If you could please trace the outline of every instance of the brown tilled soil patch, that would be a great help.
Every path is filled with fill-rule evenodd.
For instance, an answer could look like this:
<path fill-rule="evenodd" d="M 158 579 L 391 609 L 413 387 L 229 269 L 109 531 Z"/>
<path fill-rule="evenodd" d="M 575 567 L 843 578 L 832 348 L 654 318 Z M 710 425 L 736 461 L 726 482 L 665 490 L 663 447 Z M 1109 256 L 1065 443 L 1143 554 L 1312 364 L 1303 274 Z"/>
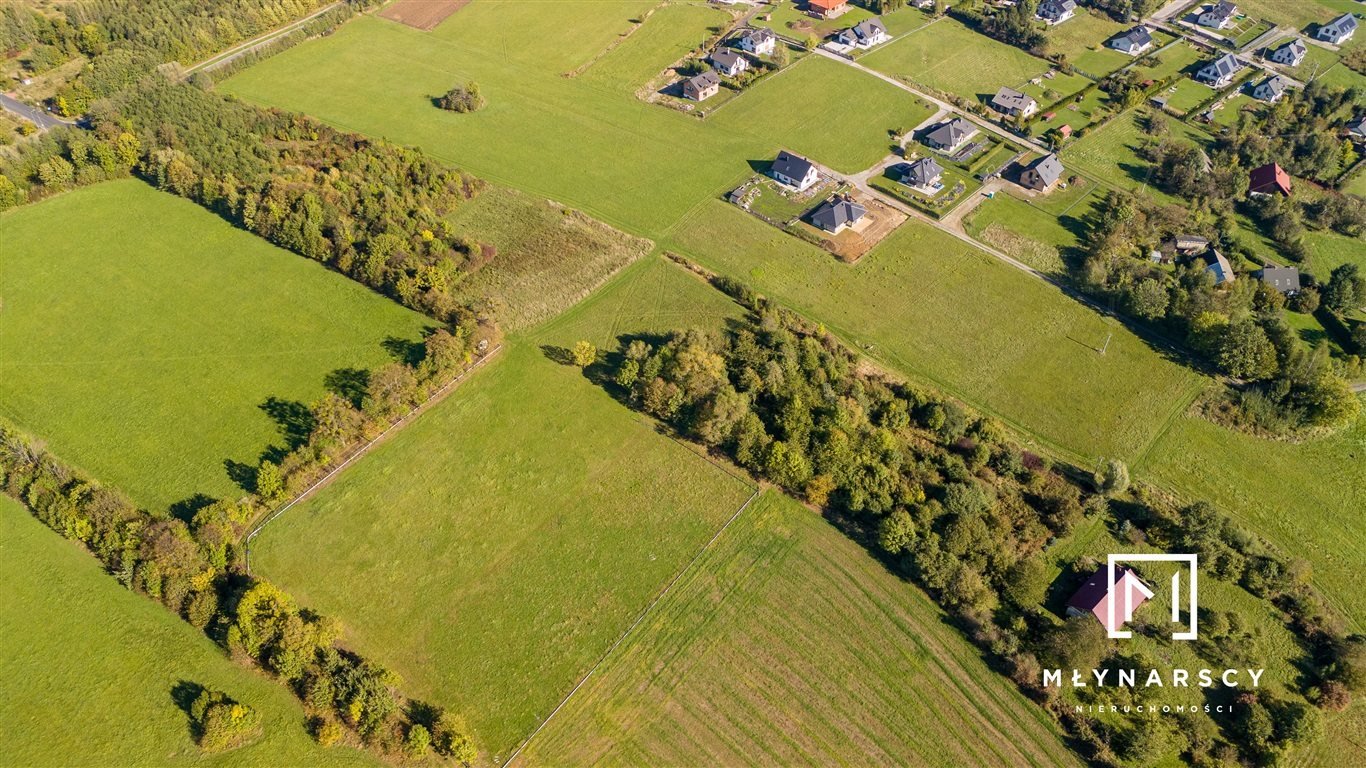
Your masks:
<path fill-rule="evenodd" d="M 398 0 L 378 12 L 379 16 L 422 30 L 431 30 L 447 18 L 468 4 L 472 0 Z"/>

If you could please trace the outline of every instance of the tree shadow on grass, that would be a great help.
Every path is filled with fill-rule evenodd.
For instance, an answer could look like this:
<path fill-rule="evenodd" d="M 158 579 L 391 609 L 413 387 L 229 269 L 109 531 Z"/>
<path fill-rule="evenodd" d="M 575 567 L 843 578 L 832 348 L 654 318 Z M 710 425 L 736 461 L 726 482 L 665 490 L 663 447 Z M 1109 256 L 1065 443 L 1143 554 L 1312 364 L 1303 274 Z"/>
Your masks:
<path fill-rule="evenodd" d="M 327 390 L 347 400 L 354 408 L 360 408 L 364 399 L 369 384 L 370 374 L 368 370 L 357 368 L 341 368 L 328 373 L 324 379 L 324 385 Z"/>
<path fill-rule="evenodd" d="M 575 365 L 572 352 L 568 348 L 548 344 L 541 345 L 540 349 L 547 359 L 560 365 L 569 366 Z"/>
<path fill-rule="evenodd" d="M 286 443 L 285 450 L 291 450 L 306 443 L 315 426 L 314 419 L 308 406 L 300 401 L 286 400 L 271 396 L 260 407 L 276 424 Z"/>
<path fill-rule="evenodd" d="M 202 493 L 197 493 L 178 502 L 173 503 L 168 509 L 171 516 L 188 524 L 192 522 L 195 515 L 201 510 L 219 501 Z"/>
<path fill-rule="evenodd" d="M 395 361 L 410 366 L 416 366 L 425 358 L 425 347 L 422 342 L 391 336 L 386 338 L 381 342 L 381 346 L 393 357 Z"/>
<path fill-rule="evenodd" d="M 249 493 L 254 492 L 256 487 L 257 467 L 249 464 L 231 459 L 225 459 L 223 463 L 225 471 L 232 482 L 243 490 Z M 283 458 L 283 452 L 276 446 L 272 446 L 265 451 L 262 458 L 276 462 Z"/>
<path fill-rule="evenodd" d="M 193 741 L 198 742 L 200 737 L 199 727 L 191 715 L 193 702 L 207 689 L 202 685 L 188 680 L 180 680 L 170 689 L 170 697 L 176 707 L 185 714 L 188 733 Z"/>

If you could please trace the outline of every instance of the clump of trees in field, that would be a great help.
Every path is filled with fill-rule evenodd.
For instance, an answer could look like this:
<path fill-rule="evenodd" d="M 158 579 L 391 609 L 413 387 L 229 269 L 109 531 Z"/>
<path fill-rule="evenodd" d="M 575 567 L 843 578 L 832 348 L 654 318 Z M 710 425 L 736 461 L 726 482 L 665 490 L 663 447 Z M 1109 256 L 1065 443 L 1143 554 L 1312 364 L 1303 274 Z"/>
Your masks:
<path fill-rule="evenodd" d="M 462 86 L 454 87 L 437 99 L 437 106 L 443 109 L 460 113 L 474 112 L 484 107 L 486 102 L 476 81 L 470 81 Z"/>
<path fill-rule="evenodd" d="M 606 358 L 601 378 L 633 405 L 827 513 L 892 566 L 927 589 L 1023 688 L 1048 701 L 1063 720 L 1071 718 L 1055 692 L 1041 689 L 1040 666 L 1096 666 L 1114 652 L 1095 619 L 1059 620 L 1041 607 L 1053 577 L 1042 551 L 1053 538 L 1066 535 L 1086 517 L 1103 517 L 1125 536 L 1162 548 L 1191 549 L 1219 564 L 1215 576 L 1240 584 L 1294 616 L 1295 627 L 1313 652 L 1306 663 L 1318 671 L 1304 693 L 1325 708 L 1340 706 L 1343 697 L 1366 686 L 1366 659 L 1309 586 L 1303 564 L 1284 561 L 1266 543 L 1202 504 L 1184 508 L 1142 487 L 1126 492 L 1127 471 L 1120 462 L 1105 466 L 1095 480 L 1102 493 L 1089 492 L 1090 475 L 1058 467 L 1011 442 L 1000 423 L 975 415 L 953 400 L 861 369 L 855 356 L 824 330 L 769 304 L 732 280 L 712 279 L 756 312 L 750 320 L 724 333 L 692 330 L 625 340 L 623 348 Z M 1252 757 L 1263 747 L 1251 741 L 1226 742 L 1217 736 L 1146 743 L 1129 732 L 1077 719 L 1071 727 L 1094 745 L 1099 761 L 1133 760 L 1155 749 L 1162 755 L 1195 754 L 1197 763 L 1218 746 Z M 1199 649 L 1208 659 L 1228 661 L 1228 647 L 1212 643 Z"/>

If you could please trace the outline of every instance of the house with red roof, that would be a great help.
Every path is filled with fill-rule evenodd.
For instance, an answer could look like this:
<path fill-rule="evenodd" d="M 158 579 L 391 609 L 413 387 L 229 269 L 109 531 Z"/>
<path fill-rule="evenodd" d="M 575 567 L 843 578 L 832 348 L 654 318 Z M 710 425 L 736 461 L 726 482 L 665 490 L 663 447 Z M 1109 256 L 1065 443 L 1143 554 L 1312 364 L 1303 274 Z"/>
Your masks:
<path fill-rule="evenodd" d="M 1280 194 L 1288 197 L 1291 193 L 1290 176 L 1276 163 L 1271 163 L 1254 169 L 1249 174 L 1249 194 L 1256 195 L 1263 195 Z"/>
<path fill-rule="evenodd" d="M 819 18 L 826 19 L 832 19 L 842 14 L 848 10 L 848 0 L 808 0 L 807 5 L 810 14 Z"/>
<path fill-rule="evenodd" d="M 1113 584 L 1107 584 L 1108 567 L 1102 565 L 1073 596 L 1067 604 L 1066 612 L 1068 616 L 1094 615 L 1109 632 L 1114 632 L 1131 619 L 1138 607 L 1154 596 L 1152 590 L 1141 580 L 1133 569 L 1121 566 L 1114 569 L 1115 579 Z M 1115 601 L 1112 622 L 1110 615 L 1110 602 Z"/>

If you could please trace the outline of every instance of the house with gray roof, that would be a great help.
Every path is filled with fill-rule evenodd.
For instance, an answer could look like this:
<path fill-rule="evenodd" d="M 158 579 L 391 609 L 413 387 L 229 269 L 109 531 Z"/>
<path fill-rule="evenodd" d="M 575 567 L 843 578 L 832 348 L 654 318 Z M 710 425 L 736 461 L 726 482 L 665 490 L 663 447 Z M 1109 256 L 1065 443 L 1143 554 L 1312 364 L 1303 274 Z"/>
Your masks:
<path fill-rule="evenodd" d="M 794 188 L 798 191 L 805 191 L 819 180 L 819 173 L 814 164 L 805 158 L 782 150 L 778 155 L 770 169 L 770 175 L 778 181 Z"/>
<path fill-rule="evenodd" d="M 1348 137 L 1359 143 L 1366 143 L 1366 116 L 1362 116 L 1346 124 L 1346 130 Z"/>
<path fill-rule="evenodd" d="M 1236 275 L 1226 257 L 1216 249 L 1210 248 L 1201 257 L 1206 266 L 1206 271 L 1210 272 L 1214 277 L 1216 285 L 1232 282 L 1236 279 Z"/>
<path fill-rule="evenodd" d="M 853 201 L 850 197 L 837 195 L 824 202 L 811 213 L 809 218 L 812 224 L 822 230 L 836 235 L 848 227 L 855 225 L 864 218 L 867 212 L 863 206 Z"/>
<path fill-rule="evenodd" d="M 953 152 L 978 133 L 977 127 L 972 123 L 960 117 L 956 117 L 939 125 L 924 135 L 923 142 L 930 147 L 945 152 Z"/>
<path fill-rule="evenodd" d="M 774 51 L 776 44 L 776 36 L 771 30 L 763 28 L 749 30 L 742 34 L 737 41 L 738 46 L 744 51 L 761 56 L 770 54 Z"/>
<path fill-rule="evenodd" d="M 927 194 L 933 195 L 942 189 L 941 178 L 944 170 L 932 157 L 925 157 L 917 160 L 909 165 L 902 174 L 901 183 L 912 188 Z"/>
<path fill-rule="evenodd" d="M 842 31 L 835 36 L 836 42 L 851 47 L 865 50 L 888 41 L 890 37 L 882 21 L 877 18 L 870 18 Z"/>
<path fill-rule="evenodd" d="M 1038 6 L 1035 12 L 1035 17 L 1051 25 L 1059 24 L 1071 18 L 1075 15 L 1077 8 L 1076 0 L 1044 0 Z"/>
<path fill-rule="evenodd" d="M 1231 26 L 1237 13 L 1237 6 L 1231 2 L 1223 1 L 1208 7 L 1201 12 L 1197 18 L 1197 24 L 1209 28 L 1221 30 Z"/>
<path fill-rule="evenodd" d="M 1224 54 L 1197 71 L 1195 78 L 1198 81 L 1216 88 L 1222 88 L 1228 86 L 1244 65 L 1239 59 L 1231 54 Z"/>
<path fill-rule="evenodd" d="M 1130 55 L 1137 55 L 1152 47 L 1154 40 L 1147 27 L 1140 25 L 1114 37 L 1106 42 L 1106 46 Z"/>
<path fill-rule="evenodd" d="M 1307 54 L 1307 47 L 1303 40 L 1297 37 L 1275 48 L 1269 55 L 1271 61 L 1284 65 L 1294 67 L 1299 66 Z"/>
<path fill-rule="evenodd" d="M 1268 265 L 1254 274 L 1258 278 L 1283 294 L 1290 295 L 1297 293 L 1301 287 L 1299 270 L 1295 267 L 1287 267 L 1272 265 Z"/>
<path fill-rule="evenodd" d="M 1031 97 L 1017 90 L 1007 87 L 1002 87 L 990 102 L 990 106 L 997 111 L 1008 116 L 1014 117 L 1018 116 L 1027 117 L 1033 114 L 1038 108 L 1037 102 Z"/>
<path fill-rule="evenodd" d="M 720 79 L 715 71 L 708 70 L 700 74 L 684 80 L 682 88 L 684 96 L 689 99 L 700 102 L 719 93 Z"/>
<path fill-rule="evenodd" d="M 716 71 L 728 77 L 735 77 L 749 68 L 749 62 L 747 58 L 731 50 L 719 50 L 712 53 L 709 60 Z"/>
<path fill-rule="evenodd" d="M 1262 82 L 1255 87 L 1252 94 L 1254 98 L 1270 103 L 1275 103 L 1283 97 L 1291 84 L 1289 79 L 1281 75 L 1275 75 Z"/>
<path fill-rule="evenodd" d="M 1340 45 L 1353 37 L 1358 25 L 1355 17 L 1350 13 L 1346 13 L 1321 26 L 1315 33 L 1316 39 L 1336 45 Z"/>
<path fill-rule="evenodd" d="M 1023 186 L 1038 191 L 1048 191 L 1063 175 L 1064 169 L 1057 155 L 1050 153 L 1032 163 L 1021 175 L 1021 182 Z"/>

